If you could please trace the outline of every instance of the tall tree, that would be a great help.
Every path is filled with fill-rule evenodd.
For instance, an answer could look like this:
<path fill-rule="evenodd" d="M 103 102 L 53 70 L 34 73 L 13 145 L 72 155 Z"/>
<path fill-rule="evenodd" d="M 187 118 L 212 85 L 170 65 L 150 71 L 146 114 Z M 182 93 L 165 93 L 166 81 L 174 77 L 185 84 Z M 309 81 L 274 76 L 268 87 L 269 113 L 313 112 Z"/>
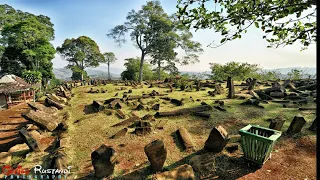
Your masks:
<path fill-rule="evenodd" d="M 114 54 L 113 52 L 106 52 L 108 53 L 103 53 L 104 57 L 104 63 L 107 63 L 108 69 L 108 77 L 109 81 L 111 79 L 110 74 L 110 64 L 114 63 L 117 59 Z"/>
<path fill-rule="evenodd" d="M 66 67 L 72 70 L 74 74 L 79 73 L 81 74 L 81 80 L 83 80 L 83 76 L 84 74 L 85 68 L 90 67 L 95 67 L 99 66 L 99 63 L 103 63 L 104 62 L 104 58 L 103 54 L 100 53 L 99 47 L 94 40 L 86 36 L 81 36 L 76 39 L 74 38 L 65 40 L 61 47 L 57 47 L 57 50 L 62 57 L 69 63 Z"/>
<path fill-rule="evenodd" d="M 290 45 L 298 41 L 303 45 L 302 50 L 307 48 L 311 44 L 316 42 L 317 29 L 316 16 L 316 0 L 276 0 L 258 1 L 236 0 L 178 0 L 178 17 L 182 20 L 183 24 L 189 28 L 201 29 L 206 28 L 212 28 L 221 33 L 223 37 L 220 42 L 220 45 L 215 44 L 215 47 L 219 46 L 227 42 L 241 37 L 241 34 L 246 33 L 248 28 L 253 24 L 256 28 L 260 28 L 266 34 L 262 37 L 267 40 L 270 44 L 268 47 L 276 47 Z"/>
<path fill-rule="evenodd" d="M 0 56 L 1 54 L 0 62 L 1 72 L 14 74 L 21 76 L 24 70 L 38 71 L 42 74 L 43 82 L 44 83 L 55 76 L 52 71 L 52 60 L 56 51 L 50 41 L 54 39 L 54 32 L 53 25 L 50 21 L 50 18 L 42 15 L 36 16 L 32 14 L 13 9 L 11 6 L 5 5 L 0 5 L 0 30 L 1 34 L 0 39 Z"/>
<path fill-rule="evenodd" d="M 141 51 L 140 67 L 139 74 L 139 81 L 142 81 L 143 67 L 144 62 L 146 56 L 151 54 L 151 52 L 154 56 L 160 57 L 160 53 L 165 52 L 163 47 L 174 42 L 174 46 L 170 46 L 170 50 L 172 53 L 172 49 L 180 47 L 186 51 L 187 55 L 180 62 L 185 64 L 191 62 L 192 59 L 196 59 L 198 58 L 194 52 L 198 52 L 202 51 L 200 43 L 195 42 L 191 40 L 192 34 L 185 29 L 178 28 L 177 23 L 173 18 L 168 16 L 164 11 L 161 6 L 159 0 L 154 1 L 148 1 L 146 5 L 143 5 L 141 10 L 137 11 L 133 10 L 129 12 L 126 18 L 127 20 L 123 25 L 119 25 L 112 29 L 107 36 L 111 37 L 120 45 L 125 42 L 125 33 L 131 31 L 131 39 L 135 44 Z M 162 61 L 162 59 L 158 59 L 152 62 Z M 161 62 L 156 64 L 161 64 Z M 158 43 L 161 42 L 161 45 Z"/>
<path fill-rule="evenodd" d="M 124 65 L 126 68 L 126 70 L 121 73 L 121 78 L 124 80 L 132 80 L 137 81 L 139 77 L 140 65 L 141 62 L 139 57 L 135 58 L 129 58 L 125 59 L 125 61 Z M 143 80 L 151 80 L 153 77 L 153 73 L 150 64 L 144 63 L 143 66 L 143 71 L 144 77 L 143 75 Z"/>
<path fill-rule="evenodd" d="M 219 80 L 226 80 L 228 77 L 232 77 L 232 79 L 237 80 L 243 80 L 244 78 L 248 78 L 251 76 L 255 75 L 259 69 L 258 65 L 256 64 L 252 64 L 236 62 L 230 62 L 223 65 L 216 63 L 210 63 L 211 67 L 210 66 L 211 69 L 212 79 Z"/>

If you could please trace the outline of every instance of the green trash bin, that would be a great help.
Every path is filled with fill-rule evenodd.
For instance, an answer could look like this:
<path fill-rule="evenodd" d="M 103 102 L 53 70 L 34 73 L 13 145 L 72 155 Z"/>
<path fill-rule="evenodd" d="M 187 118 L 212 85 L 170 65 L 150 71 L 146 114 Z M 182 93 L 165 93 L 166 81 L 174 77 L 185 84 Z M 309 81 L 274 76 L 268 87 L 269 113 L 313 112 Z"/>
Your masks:
<path fill-rule="evenodd" d="M 261 166 L 271 157 L 271 152 L 275 143 L 275 142 L 281 135 L 281 131 L 279 131 L 263 127 L 256 125 L 250 125 L 250 124 L 245 127 L 239 130 L 239 134 L 241 135 L 241 144 L 244 155 L 244 158 L 249 160 Z"/>

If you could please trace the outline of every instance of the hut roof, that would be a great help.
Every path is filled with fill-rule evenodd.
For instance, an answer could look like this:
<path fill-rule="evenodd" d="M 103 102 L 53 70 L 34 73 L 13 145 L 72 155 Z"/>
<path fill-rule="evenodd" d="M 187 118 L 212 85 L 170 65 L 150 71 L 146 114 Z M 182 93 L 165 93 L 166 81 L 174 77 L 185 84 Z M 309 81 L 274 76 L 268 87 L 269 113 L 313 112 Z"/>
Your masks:
<path fill-rule="evenodd" d="M 6 94 L 11 93 L 13 93 L 19 91 L 27 90 L 32 87 L 31 86 L 31 85 L 26 82 L 21 78 L 17 76 L 13 75 L 4 75 L 4 76 L 0 78 L 0 93 Z"/>

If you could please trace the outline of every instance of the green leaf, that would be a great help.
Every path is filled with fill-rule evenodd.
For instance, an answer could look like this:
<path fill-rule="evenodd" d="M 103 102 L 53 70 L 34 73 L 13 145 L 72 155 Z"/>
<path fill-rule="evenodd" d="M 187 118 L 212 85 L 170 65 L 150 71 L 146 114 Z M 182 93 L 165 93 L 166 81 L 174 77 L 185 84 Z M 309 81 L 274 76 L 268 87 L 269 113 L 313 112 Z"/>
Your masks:
<path fill-rule="evenodd" d="M 226 38 L 224 38 L 219 42 L 222 43 L 226 41 Z"/>
<path fill-rule="evenodd" d="M 256 29 L 257 28 L 259 28 L 259 26 L 258 22 L 255 22 Z"/>

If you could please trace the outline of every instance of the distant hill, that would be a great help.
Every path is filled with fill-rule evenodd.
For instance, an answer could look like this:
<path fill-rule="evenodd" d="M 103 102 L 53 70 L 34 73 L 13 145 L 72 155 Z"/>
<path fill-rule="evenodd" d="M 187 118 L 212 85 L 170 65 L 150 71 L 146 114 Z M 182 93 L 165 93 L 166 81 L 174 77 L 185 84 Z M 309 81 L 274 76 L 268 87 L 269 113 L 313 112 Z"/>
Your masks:
<path fill-rule="evenodd" d="M 54 75 L 55 73 L 56 78 L 66 80 L 71 80 L 72 72 L 70 69 L 60 68 L 54 68 L 53 71 Z M 90 77 L 94 78 L 98 78 L 105 79 L 108 77 L 107 72 L 107 71 L 98 70 L 91 68 L 87 68 L 86 71 Z M 118 79 L 120 78 L 120 74 L 122 71 L 118 74 L 117 73 L 113 73 L 112 68 L 110 68 L 110 74 L 113 79 Z"/>
<path fill-rule="evenodd" d="M 306 67 L 288 67 L 288 68 L 268 69 L 262 69 L 265 71 L 270 71 L 277 70 L 282 74 L 281 78 L 285 78 L 288 72 L 289 72 L 293 69 L 297 69 L 301 70 L 306 74 L 315 75 L 316 73 L 316 68 Z M 106 79 L 107 77 L 107 67 L 103 66 L 99 66 L 98 68 L 87 68 L 86 70 L 89 76 L 93 78 L 99 78 Z M 71 80 L 72 71 L 68 69 L 62 68 L 54 68 L 53 71 L 57 79 Z M 121 77 L 120 75 L 123 70 L 124 72 L 124 69 L 118 68 L 111 68 L 110 66 L 110 69 L 111 75 L 113 79 L 120 79 Z M 190 76 L 195 75 L 199 76 L 198 75 L 202 74 L 202 75 L 211 73 L 210 71 L 198 72 L 185 71 L 181 71 L 181 74 L 189 74 Z M 305 79 L 309 76 L 305 75 L 304 77 Z"/>

